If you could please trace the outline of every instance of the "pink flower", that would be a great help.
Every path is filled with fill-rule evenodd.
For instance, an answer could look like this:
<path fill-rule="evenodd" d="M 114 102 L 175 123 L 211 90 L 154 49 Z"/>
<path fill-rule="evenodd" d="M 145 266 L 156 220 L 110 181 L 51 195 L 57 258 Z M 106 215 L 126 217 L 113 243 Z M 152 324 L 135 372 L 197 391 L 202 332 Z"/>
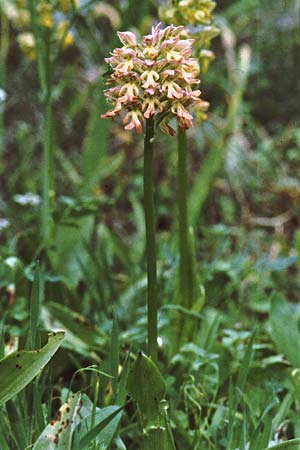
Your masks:
<path fill-rule="evenodd" d="M 146 70 L 146 71 L 142 73 L 141 78 L 144 82 L 142 85 L 142 86 L 144 89 L 153 88 L 155 89 L 158 85 L 157 80 L 159 80 L 159 75 L 156 71 L 152 70 Z"/>
<path fill-rule="evenodd" d="M 144 117 L 147 119 L 156 114 L 157 110 L 160 112 L 164 111 L 163 110 L 163 107 L 159 100 L 155 97 L 146 97 L 144 101 L 142 107 L 142 111 L 146 111 L 144 113 Z"/>
<path fill-rule="evenodd" d="M 138 133 L 142 133 L 145 119 L 153 117 L 164 132 L 174 136 L 175 130 L 168 124 L 172 117 L 176 117 L 180 129 L 186 129 L 191 127 L 193 123 L 193 118 L 188 109 L 202 102 L 200 98 L 201 91 L 197 90 L 199 69 L 197 61 L 191 57 L 193 40 L 188 38 L 188 31 L 182 26 L 169 26 L 163 29 L 159 24 L 153 27 L 150 34 L 143 37 L 140 43 L 133 32 L 119 32 L 118 35 L 123 47 L 115 49 L 105 61 L 111 66 L 112 72 L 106 84 L 112 86 L 105 90 L 105 96 L 112 109 L 101 117 L 106 118 L 112 118 L 124 111 L 125 115 L 123 122 L 126 130 L 135 129 Z"/>
<path fill-rule="evenodd" d="M 117 32 L 118 36 L 120 40 L 124 46 L 130 46 L 128 47 L 134 46 L 132 47 L 136 46 L 137 42 L 135 34 L 131 32 L 127 31 L 128 32 Z"/>
<path fill-rule="evenodd" d="M 193 118 L 191 114 L 187 111 L 181 103 L 177 102 L 172 105 L 171 110 L 175 115 L 179 125 L 181 129 L 187 129 L 191 127 Z"/>
<path fill-rule="evenodd" d="M 167 80 L 163 83 L 162 88 L 162 92 L 168 91 L 167 92 L 167 97 L 170 99 L 178 99 L 182 98 L 184 94 L 183 93 L 182 89 L 175 81 L 169 80 Z"/>
<path fill-rule="evenodd" d="M 119 92 L 120 100 L 122 99 L 123 102 L 127 102 L 125 101 L 131 102 L 131 101 L 139 96 L 139 86 L 133 82 L 132 81 L 127 83 L 126 83 L 121 87 Z"/>
<path fill-rule="evenodd" d="M 125 126 L 125 130 L 130 130 L 134 128 L 135 128 L 138 133 L 142 133 L 144 120 L 143 114 L 138 110 L 132 110 L 134 111 L 129 111 L 126 115 L 123 120 L 124 125 L 128 122 L 130 122 Z"/>

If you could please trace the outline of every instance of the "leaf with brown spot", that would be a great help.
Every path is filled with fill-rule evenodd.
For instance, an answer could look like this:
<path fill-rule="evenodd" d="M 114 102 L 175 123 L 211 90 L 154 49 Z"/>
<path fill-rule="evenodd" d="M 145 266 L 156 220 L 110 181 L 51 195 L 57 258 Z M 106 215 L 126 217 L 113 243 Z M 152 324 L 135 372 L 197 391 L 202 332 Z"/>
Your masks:
<path fill-rule="evenodd" d="M 6 402 L 18 393 L 33 380 L 50 360 L 58 349 L 64 336 L 64 332 L 57 332 L 56 335 L 50 334 L 48 342 L 45 346 L 41 348 L 39 352 L 35 351 L 20 351 L 12 353 L 7 356 L 0 361 L 0 405 Z"/>
<path fill-rule="evenodd" d="M 63 404 L 59 410 L 56 418 L 51 420 L 50 424 L 46 427 L 34 445 L 33 450 L 70 450 L 71 448 L 73 434 L 77 423 L 76 419 L 80 410 L 81 400 L 81 393 L 71 395 L 67 403 Z"/>

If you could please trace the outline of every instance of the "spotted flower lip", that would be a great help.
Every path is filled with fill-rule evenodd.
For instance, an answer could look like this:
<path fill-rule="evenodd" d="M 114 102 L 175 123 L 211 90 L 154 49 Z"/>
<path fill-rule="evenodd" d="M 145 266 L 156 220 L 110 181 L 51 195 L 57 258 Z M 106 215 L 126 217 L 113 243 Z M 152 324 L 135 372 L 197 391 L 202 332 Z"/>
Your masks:
<path fill-rule="evenodd" d="M 145 36 L 139 41 L 134 33 L 128 31 L 118 32 L 118 36 L 123 46 L 112 51 L 110 56 L 104 60 L 111 66 L 111 74 L 106 82 L 110 87 L 104 91 L 107 102 L 113 108 L 100 117 L 107 118 L 112 118 L 125 111 L 125 116 L 123 120 L 125 131 L 134 129 L 139 133 L 143 132 L 145 120 L 154 118 L 157 125 L 167 134 L 174 135 L 175 131 L 169 124 L 170 120 L 175 117 L 181 130 L 185 130 L 191 127 L 193 123 L 193 118 L 189 111 L 191 107 L 198 105 L 198 111 L 205 102 L 200 98 L 201 93 L 198 87 L 199 81 L 198 77 L 199 67 L 197 60 L 191 57 L 194 40 L 190 38 L 187 30 L 182 26 L 171 25 L 163 29 L 160 24 L 152 27 L 151 33 Z"/>

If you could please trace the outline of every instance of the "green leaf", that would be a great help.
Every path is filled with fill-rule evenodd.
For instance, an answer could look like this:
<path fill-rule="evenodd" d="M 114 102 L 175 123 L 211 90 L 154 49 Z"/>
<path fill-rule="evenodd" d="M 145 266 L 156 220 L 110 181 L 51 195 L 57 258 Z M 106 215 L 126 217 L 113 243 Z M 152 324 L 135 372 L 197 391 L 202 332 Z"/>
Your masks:
<path fill-rule="evenodd" d="M 147 356 L 140 352 L 129 374 L 127 384 L 127 392 L 136 400 L 143 420 L 143 430 L 141 450 L 176 450 L 174 442 L 171 428 L 169 424 L 167 413 L 168 405 L 164 398 L 166 389 L 164 381 L 156 365 Z"/>
<path fill-rule="evenodd" d="M 4 355 L 5 351 L 4 352 L 5 346 L 4 332 L 5 324 L 5 320 L 7 313 L 6 311 L 3 315 L 3 316 L 0 321 L 0 357 L 1 359 Z"/>
<path fill-rule="evenodd" d="M 33 380 L 44 366 L 48 363 L 59 347 L 64 336 L 64 332 L 59 332 L 55 333 L 51 333 L 47 344 L 39 350 L 31 351 L 17 351 L 0 360 L 0 405 L 6 402 L 19 392 Z"/>
<path fill-rule="evenodd" d="M 0 443 L 1 447 L 0 448 L 3 450 L 10 450 L 8 445 L 1 428 L 2 428 L 0 425 Z"/>
<path fill-rule="evenodd" d="M 79 448 L 84 450 L 103 430 L 103 436 L 101 436 L 101 440 L 107 443 L 99 448 L 106 450 L 110 444 L 116 431 L 117 426 L 121 417 L 121 412 L 123 407 L 117 408 L 119 407 L 112 406 L 103 409 L 103 410 L 98 412 L 96 416 L 96 421 L 98 418 L 98 423 L 80 439 Z M 110 428 L 109 426 L 112 422 L 114 421 L 112 426 Z M 107 411 L 109 413 L 107 416 Z"/>
<path fill-rule="evenodd" d="M 140 352 L 129 374 L 127 384 L 127 393 L 136 400 L 143 415 L 149 422 L 154 421 L 156 422 L 159 410 L 158 407 L 160 402 L 164 397 L 166 389 L 164 381 L 156 365 L 144 354 Z"/>
<path fill-rule="evenodd" d="M 274 399 L 266 408 L 263 413 L 257 425 L 251 438 L 251 442 L 248 450 L 259 450 L 267 445 L 270 439 L 272 426 L 272 415 L 271 413 L 273 408 L 278 404 L 278 400 Z"/>
<path fill-rule="evenodd" d="M 300 367 L 300 334 L 295 316 L 289 304 L 285 302 L 279 294 L 274 293 L 271 299 L 270 322 L 272 332 L 271 337 L 275 343 L 277 348 L 280 353 L 284 354 L 291 364 L 295 367 Z"/>
<path fill-rule="evenodd" d="M 58 303 L 52 302 L 48 302 L 45 306 L 52 316 L 59 322 L 66 332 L 66 340 L 70 340 L 74 345 L 74 342 L 88 349 L 98 350 L 105 342 L 105 337 L 101 332 L 79 313 L 73 311 L 69 308 Z"/>
<path fill-rule="evenodd" d="M 113 322 L 111 340 L 110 351 L 109 355 L 110 365 L 110 373 L 113 378 L 112 382 L 113 400 L 115 402 L 117 398 L 118 392 L 118 379 L 119 357 L 119 348 L 120 350 L 119 333 L 118 320 L 116 312 L 114 310 L 113 315 Z"/>
<path fill-rule="evenodd" d="M 40 310 L 42 295 L 42 291 L 41 286 L 42 288 L 40 277 L 40 269 L 39 262 L 37 262 L 32 288 L 30 303 L 30 333 L 29 337 L 30 341 L 30 349 L 37 349 L 40 345 L 40 341 L 38 333 L 39 325 Z"/>
<path fill-rule="evenodd" d="M 124 404 L 126 397 L 126 386 L 129 372 L 130 368 L 130 351 L 126 356 L 125 362 L 124 362 L 118 385 L 118 394 L 116 402 L 119 406 L 120 405 Z"/>
<path fill-rule="evenodd" d="M 76 418 L 80 410 L 81 394 L 77 393 L 72 395 L 68 401 L 60 408 L 57 418 L 52 421 L 44 430 L 34 445 L 32 450 L 71 450 L 72 438 L 76 424 Z"/>
<path fill-rule="evenodd" d="M 272 421 L 273 430 L 277 430 L 278 429 L 280 425 L 288 415 L 291 410 L 291 409 L 294 399 L 293 393 L 289 392 L 288 392 L 285 397 L 281 400 L 280 405 L 276 414 Z"/>
<path fill-rule="evenodd" d="M 237 387 L 242 391 L 244 390 L 247 379 L 249 373 L 253 352 L 253 343 L 255 334 L 254 332 L 247 346 L 243 360 L 239 369 L 237 383 Z"/>
<path fill-rule="evenodd" d="M 103 170 L 107 165 L 107 160 L 106 156 L 109 131 L 110 125 L 109 121 L 100 119 L 101 113 L 104 113 L 107 107 L 105 98 L 102 94 L 102 90 L 103 86 L 97 86 L 97 89 L 95 93 L 96 99 L 95 103 L 96 107 L 92 108 L 91 114 L 88 123 L 86 136 L 83 144 L 82 163 L 83 180 L 82 189 L 87 194 L 99 181 L 103 175 Z"/>
<path fill-rule="evenodd" d="M 267 449 L 264 450 L 300 450 L 300 439 L 292 439 L 294 440 L 287 441 L 274 446 L 270 447 Z"/>
<path fill-rule="evenodd" d="M 152 450 L 156 449 L 165 450 L 176 450 L 174 446 L 173 438 L 169 440 L 169 435 L 168 435 L 166 430 L 162 427 L 161 429 L 150 430 L 147 435 L 143 436 L 142 450 Z"/>
<path fill-rule="evenodd" d="M 55 240 L 55 250 L 49 252 L 50 259 L 55 271 L 65 278 L 66 283 L 71 287 L 75 287 L 82 277 L 82 272 L 78 260 L 79 256 L 82 264 L 87 264 L 88 256 L 83 243 L 88 240 L 91 234 L 94 222 L 93 214 L 88 214 L 84 216 L 74 219 L 76 226 L 60 223 L 56 225 Z"/>

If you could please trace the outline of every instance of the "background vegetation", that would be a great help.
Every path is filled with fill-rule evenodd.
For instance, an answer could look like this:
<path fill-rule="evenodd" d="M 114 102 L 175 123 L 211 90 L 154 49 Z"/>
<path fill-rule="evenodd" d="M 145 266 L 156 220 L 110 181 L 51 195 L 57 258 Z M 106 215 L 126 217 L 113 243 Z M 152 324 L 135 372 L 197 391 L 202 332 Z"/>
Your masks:
<path fill-rule="evenodd" d="M 135 407 L 130 402 L 120 416 L 116 405 L 122 406 L 125 400 L 124 385 L 130 361 L 141 349 L 146 350 L 145 268 L 145 237 L 143 213 L 143 150 L 140 136 L 123 131 L 120 122 L 99 119 L 106 108 L 103 93 L 104 59 L 117 44 L 116 31 L 131 29 L 143 35 L 158 18 L 159 1 L 151 0 L 74 1 L 65 9 L 64 2 L 51 2 L 56 8 L 37 11 L 45 33 L 40 37 L 42 50 L 33 47 L 29 33 L 35 32 L 29 2 L 1 0 L 0 79 L 0 188 L 0 357 L 18 349 L 38 349 L 45 340 L 45 330 L 67 330 L 63 344 L 37 380 L 0 408 L 0 449 L 22 450 L 33 445 L 70 392 L 82 391 L 81 421 L 93 413 L 91 421 L 77 426 L 72 448 L 83 448 L 83 433 L 116 411 L 113 419 L 94 440 L 84 441 L 86 448 L 139 450 L 140 429 Z M 177 449 L 241 449 L 259 450 L 288 439 L 300 438 L 300 314 L 299 303 L 300 275 L 300 133 L 299 126 L 300 62 L 299 1 L 222 0 L 215 9 L 215 21 L 221 31 L 212 46 L 217 58 L 201 78 L 202 97 L 210 102 L 208 120 L 188 132 L 190 197 L 189 209 L 193 248 L 192 264 L 197 277 L 198 301 L 196 311 L 177 311 L 192 328 L 192 337 L 174 345 L 173 322 L 178 286 L 178 260 L 176 190 L 176 140 L 159 134 L 156 144 L 156 183 L 158 266 L 160 300 L 159 323 L 160 349 L 159 366 L 166 382 L 171 424 Z M 42 154 L 48 144 L 54 150 L 54 167 L 46 167 Z M 47 212 L 43 200 L 46 172 L 49 176 L 50 199 Z M 77 396 L 71 405 L 76 416 Z"/>

